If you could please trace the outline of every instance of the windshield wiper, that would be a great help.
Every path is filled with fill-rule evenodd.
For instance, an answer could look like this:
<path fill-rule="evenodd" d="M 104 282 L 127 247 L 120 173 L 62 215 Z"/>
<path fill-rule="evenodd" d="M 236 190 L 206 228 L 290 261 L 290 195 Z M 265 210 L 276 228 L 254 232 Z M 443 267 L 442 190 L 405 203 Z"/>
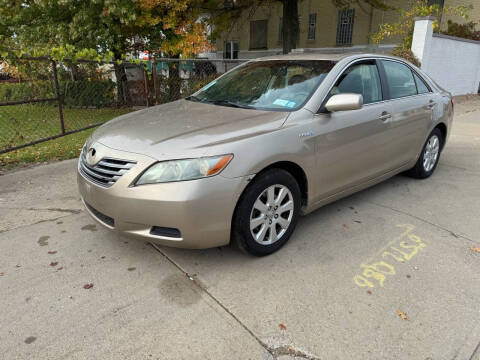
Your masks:
<path fill-rule="evenodd" d="M 254 109 L 254 107 L 246 104 L 242 104 L 240 103 L 234 102 L 227 100 L 215 100 L 207 102 L 217 105 L 229 106 L 231 107 L 249 109 Z"/>
<path fill-rule="evenodd" d="M 192 95 L 185 98 L 187 100 L 198 102 L 207 103 L 211 104 L 218 105 L 233 107 L 237 108 L 254 109 L 254 107 L 249 105 L 230 101 L 228 100 L 214 100 L 202 99 L 198 97 Z"/>
<path fill-rule="evenodd" d="M 187 100 L 199 102 L 203 102 L 204 101 L 199 98 L 195 96 L 191 95 L 185 98 Z"/>

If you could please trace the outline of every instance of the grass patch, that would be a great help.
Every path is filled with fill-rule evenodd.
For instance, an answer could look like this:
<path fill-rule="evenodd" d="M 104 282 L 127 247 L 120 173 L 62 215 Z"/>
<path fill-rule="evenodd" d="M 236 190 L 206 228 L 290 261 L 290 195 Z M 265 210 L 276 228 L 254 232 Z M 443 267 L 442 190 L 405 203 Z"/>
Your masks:
<path fill-rule="evenodd" d="M 59 134 L 61 130 L 58 111 L 58 108 L 52 104 L 44 103 L 40 104 L 27 104 L 7 106 L 0 107 L 0 149 L 21 145 L 42 138 Z M 78 108 L 70 108 L 66 107 L 63 110 L 65 129 L 67 131 L 79 129 L 91 125 L 107 121 L 115 117 L 132 111 L 132 108 L 102 108 L 98 109 Z"/>
<path fill-rule="evenodd" d="M 62 160 L 70 159 L 78 157 L 81 149 L 85 141 L 96 128 L 93 128 L 52 140 L 3 154 L 0 154 L 0 173 L 16 168 L 39 163 Z"/>
<path fill-rule="evenodd" d="M 0 108 L 0 149 L 23 144 L 45 137 L 60 134 L 60 127 L 58 117 L 58 108 L 52 105 L 38 104 L 25 104 L 27 105 L 4 106 Z M 0 155 L 0 173 L 11 169 L 32 164 L 60 160 L 70 159 L 78 157 L 81 149 L 85 141 L 95 129 L 93 128 L 17 150 L 6 153 Z M 135 109 L 129 108 L 84 109 L 64 108 L 65 127 L 67 131 L 78 129 L 90 125 L 107 121 L 117 116 L 133 111 Z"/>

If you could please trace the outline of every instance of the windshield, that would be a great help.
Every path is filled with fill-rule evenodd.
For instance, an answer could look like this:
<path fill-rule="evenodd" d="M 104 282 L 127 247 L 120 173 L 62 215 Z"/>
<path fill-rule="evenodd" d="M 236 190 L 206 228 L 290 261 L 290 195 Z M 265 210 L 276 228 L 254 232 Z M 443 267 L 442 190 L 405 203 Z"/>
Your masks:
<path fill-rule="evenodd" d="M 193 96 L 186 98 L 192 101 L 197 101 L 227 106 L 281 111 L 298 109 L 307 101 L 333 67 L 336 62 L 321 60 L 272 60 L 270 61 L 253 61 L 235 69 L 207 85 Z"/>

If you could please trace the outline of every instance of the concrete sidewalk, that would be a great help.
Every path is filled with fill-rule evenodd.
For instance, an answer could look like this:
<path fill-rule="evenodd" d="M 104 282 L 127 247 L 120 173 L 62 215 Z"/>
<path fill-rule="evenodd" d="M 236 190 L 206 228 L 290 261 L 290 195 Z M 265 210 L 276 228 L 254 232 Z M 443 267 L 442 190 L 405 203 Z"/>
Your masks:
<path fill-rule="evenodd" d="M 367 190 L 325 207 L 302 219 L 289 243 L 279 253 L 263 258 L 247 257 L 227 247 L 200 251 L 158 248 L 145 243 L 121 237 L 100 227 L 83 211 L 76 189 L 76 161 L 67 161 L 14 172 L 0 177 L 0 358 L 13 359 L 416 359 L 480 359 L 480 254 L 474 250 L 480 247 L 480 101 L 476 98 L 457 103 L 453 132 L 434 177 L 424 181 L 398 176 Z M 372 277 L 369 269 L 378 269 L 383 276 Z"/>

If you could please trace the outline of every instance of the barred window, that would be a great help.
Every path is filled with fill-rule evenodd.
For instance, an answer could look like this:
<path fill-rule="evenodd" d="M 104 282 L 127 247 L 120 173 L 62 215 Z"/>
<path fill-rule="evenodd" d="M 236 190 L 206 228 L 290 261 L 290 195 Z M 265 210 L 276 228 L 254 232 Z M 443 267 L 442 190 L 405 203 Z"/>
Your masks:
<path fill-rule="evenodd" d="M 314 13 L 309 15 L 308 35 L 308 40 L 313 40 L 315 39 L 316 25 L 316 13 Z"/>
<path fill-rule="evenodd" d="M 337 45 L 351 45 L 352 43 L 353 27 L 354 23 L 354 19 L 355 9 L 344 9 L 343 10 L 339 10 L 338 15 L 338 20 L 336 42 Z"/>
<path fill-rule="evenodd" d="M 268 20 L 257 20 L 250 22 L 250 49 L 267 49 L 267 40 Z"/>

